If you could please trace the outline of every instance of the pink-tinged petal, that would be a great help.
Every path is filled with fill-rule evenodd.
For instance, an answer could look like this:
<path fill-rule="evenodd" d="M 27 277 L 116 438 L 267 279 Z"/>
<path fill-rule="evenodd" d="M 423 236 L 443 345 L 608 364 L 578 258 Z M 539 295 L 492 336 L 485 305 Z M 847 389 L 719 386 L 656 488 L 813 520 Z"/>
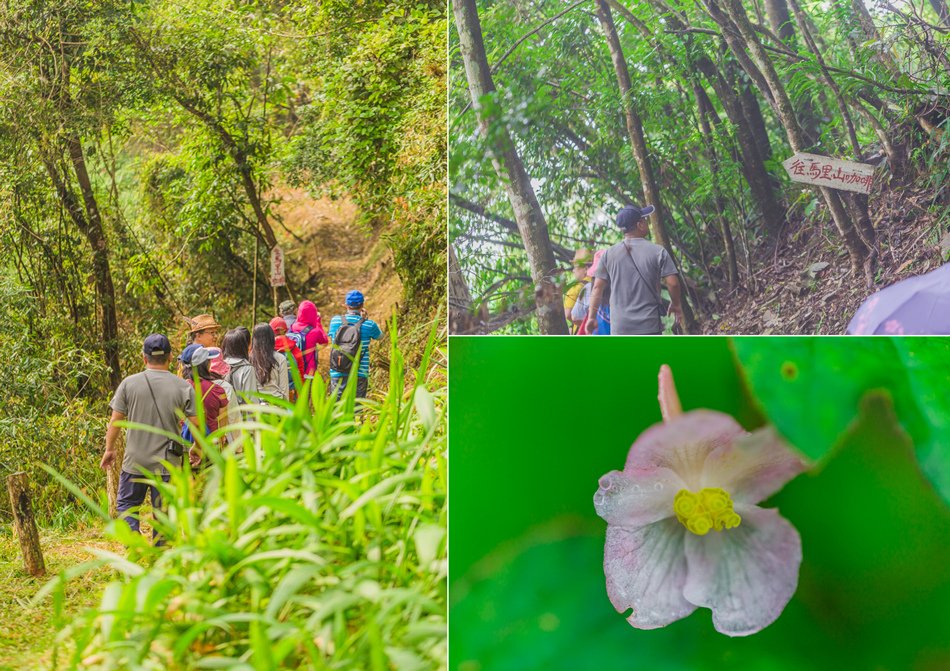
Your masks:
<path fill-rule="evenodd" d="M 702 487 L 719 487 L 725 489 L 736 503 L 756 504 L 778 491 L 789 481 L 806 470 L 807 466 L 803 461 L 778 434 L 772 426 L 738 437 L 732 444 L 724 445 L 709 454 L 704 465 Z"/>
<path fill-rule="evenodd" d="M 625 471 L 646 468 L 668 468 L 675 472 L 687 485 L 690 490 L 696 491 L 700 488 L 703 464 L 710 453 L 733 442 L 738 437 L 745 433 L 741 426 L 730 416 L 719 412 L 704 410 L 694 410 L 683 414 L 664 423 L 652 426 L 641 434 L 631 448 L 626 462 Z"/>
<path fill-rule="evenodd" d="M 651 524 L 665 518 L 673 516 L 673 503 L 676 493 L 686 485 L 669 469 L 655 468 L 653 469 L 633 469 L 622 472 L 613 470 L 600 478 L 599 487 L 594 496 L 594 503 L 597 514 L 610 524 L 632 528 Z"/>
<path fill-rule="evenodd" d="M 683 597 L 683 588 L 687 579 L 687 565 L 684 553 L 684 537 L 687 533 L 685 528 L 673 517 L 635 530 L 608 525 L 605 548 L 604 565 L 608 596 L 615 609 L 622 613 L 632 608 L 633 612 L 627 619 L 632 626 L 642 629 L 652 629 L 665 626 L 692 613 L 697 608 Z"/>
<path fill-rule="evenodd" d="M 663 364 L 660 369 L 658 380 L 659 393 L 658 398 L 662 416 L 664 421 L 668 421 L 673 418 L 683 414 L 682 406 L 678 396 L 671 370 L 668 365 Z"/>
<path fill-rule="evenodd" d="M 802 554 L 800 537 L 794 527 L 774 510 L 745 505 L 735 507 L 743 521 L 736 528 L 700 536 L 687 533 L 685 551 L 689 569 L 683 594 L 691 603 L 712 609 L 714 627 L 721 633 L 731 636 L 746 636 L 760 631 L 778 618 L 796 590 Z"/>

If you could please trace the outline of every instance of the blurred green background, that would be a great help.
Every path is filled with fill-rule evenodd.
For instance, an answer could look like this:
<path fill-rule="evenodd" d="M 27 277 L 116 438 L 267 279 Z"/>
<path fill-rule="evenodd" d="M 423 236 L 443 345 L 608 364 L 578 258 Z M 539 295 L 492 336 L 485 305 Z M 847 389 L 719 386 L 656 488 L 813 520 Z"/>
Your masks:
<path fill-rule="evenodd" d="M 910 441 L 890 409 L 889 395 L 864 397 L 865 413 L 860 419 L 861 394 L 826 399 L 810 384 L 811 407 L 792 383 L 781 370 L 785 351 L 797 351 L 818 339 L 741 338 L 742 361 L 751 366 L 756 399 L 772 393 L 763 411 L 747 390 L 730 340 L 723 338 L 452 338 L 450 348 L 450 668 L 462 671 L 611 668 L 636 669 L 848 669 L 933 671 L 950 668 L 950 513 L 920 472 Z M 796 479 L 764 506 L 777 507 L 801 532 L 804 556 L 798 592 L 777 622 L 754 636 L 732 640 L 715 632 L 705 608 L 660 631 L 632 629 L 607 600 L 602 565 L 605 523 L 594 514 L 592 499 L 600 475 L 623 466 L 629 447 L 643 429 L 661 420 L 657 399 L 657 373 L 661 363 L 671 364 L 684 409 L 709 408 L 728 413 L 750 430 L 766 422 L 764 412 L 779 412 L 785 380 L 798 415 L 786 411 L 779 428 L 820 423 L 822 403 L 839 403 L 854 418 L 816 469 Z M 821 372 L 830 378 L 849 375 L 849 369 L 834 367 L 836 353 L 851 357 L 860 339 L 820 339 Z M 809 350 L 796 365 L 803 376 L 816 375 Z M 871 368 L 881 353 L 877 345 L 855 367 Z M 926 354 L 937 339 L 915 340 L 914 350 Z M 890 386 L 875 377 L 866 389 Z M 908 404 L 895 384 L 897 407 Z M 787 436 L 811 434 L 783 428 Z"/>

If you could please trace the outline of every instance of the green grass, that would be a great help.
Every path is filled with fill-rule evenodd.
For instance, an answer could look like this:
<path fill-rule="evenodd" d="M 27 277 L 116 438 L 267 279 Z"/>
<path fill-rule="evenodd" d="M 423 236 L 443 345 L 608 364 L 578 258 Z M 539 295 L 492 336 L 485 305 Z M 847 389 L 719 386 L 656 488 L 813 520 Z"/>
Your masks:
<path fill-rule="evenodd" d="M 57 633 L 56 606 L 52 599 L 32 607 L 30 601 L 48 578 L 32 578 L 23 570 L 19 546 L 10 527 L 4 524 L 0 529 L 0 621 L 4 622 L 0 630 L 0 671 L 19 669 L 36 669 L 47 666 L 51 661 L 50 651 Z M 93 558 L 89 548 L 116 551 L 121 551 L 121 544 L 104 538 L 96 526 L 81 523 L 70 531 L 41 529 L 41 544 L 48 573 L 53 575 Z M 108 569 L 87 573 L 68 584 L 63 594 L 62 618 L 68 619 L 97 603 L 103 588 L 116 574 Z"/>

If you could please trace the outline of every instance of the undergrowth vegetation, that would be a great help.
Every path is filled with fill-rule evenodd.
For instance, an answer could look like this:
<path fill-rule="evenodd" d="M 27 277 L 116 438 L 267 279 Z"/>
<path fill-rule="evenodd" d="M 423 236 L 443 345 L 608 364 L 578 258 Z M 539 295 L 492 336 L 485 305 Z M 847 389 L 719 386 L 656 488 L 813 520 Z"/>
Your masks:
<path fill-rule="evenodd" d="M 98 398 L 91 392 L 105 378 L 105 369 L 96 353 L 60 346 L 69 341 L 71 325 L 39 311 L 29 292 L 0 276 L 0 348 L 5 362 L 0 368 L 0 407 L 0 474 L 27 471 L 32 484 L 34 510 L 44 526 L 65 527 L 80 513 L 73 504 L 75 497 L 50 478 L 40 465 L 45 463 L 66 474 L 83 489 L 89 489 L 102 480 L 95 449 L 101 446 L 105 428 L 107 399 Z M 0 519 L 9 519 L 9 501 L 5 494 L 0 499 Z"/>
<path fill-rule="evenodd" d="M 51 598 L 62 616 L 63 593 L 75 579 L 90 572 L 114 571 L 115 579 L 107 585 L 97 606 L 64 623 L 51 662 L 53 669 L 119 670 L 224 668 L 231 669 L 399 669 L 405 671 L 444 668 L 446 655 L 446 453 L 444 384 L 428 373 L 435 342 L 434 329 L 413 383 L 407 384 L 403 359 L 393 336 L 388 396 L 356 408 L 352 385 L 339 402 L 327 398 L 319 378 L 295 404 L 248 405 L 240 440 L 221 451 L 214 446 L 215 434 L 202 441 L 207 466 L 198 473 L 174 470 L 168 483 L 153 475 L 150 480 L 161 489 L 166 509 L 154 515 L 153 529 L 169 541 L 158 548 L 121 521 L 109 520 L 106 504 L 85 497 L 90 510 L 103 518 L 107 535 L 130 548 L 126 556 L 94 548 L 95 559 L 64 571 L 36 596 L 37 603 Z M 80 498 L 82 491 L 59 474 L 55 475 Z"/>

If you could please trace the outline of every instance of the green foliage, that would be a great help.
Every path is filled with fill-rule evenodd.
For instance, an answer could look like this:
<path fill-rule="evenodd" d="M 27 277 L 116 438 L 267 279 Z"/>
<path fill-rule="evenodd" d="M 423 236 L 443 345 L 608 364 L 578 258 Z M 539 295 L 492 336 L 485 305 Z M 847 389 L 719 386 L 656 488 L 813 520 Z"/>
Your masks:
<path fill-rule="evenodd" d="M 737 339 L 733 344 L 752 393 L 768 418 L 790 442 L 809 458 L 818 461 L 826 459 L 844 431 L 855 420 L 861 399 L 871 390 L 884 389 L 892 396 L 897 417 L 912 439 L 922 470 L 946 502 L 950 503 L 950 455 L 945 438 L 950 428 L 950 403 L 945 392 L 945 372 L 950 364 L 950 343 L 938 338 L 871 338 L 849 339 L 845 347 L 836 339 L 810 338 L 779 338 L 764 344 L 760 341 Z"/>
<path fill-rule="evenodd" d="M 0 350 L 5 364 L 0 367 L 0 386 L 4 391 L 0 421 L 0 481 L 13 472 L 24 471 L 29 474 L 36 514 L 43 524 L 61 526 L 74 520 L 73 496 L 48 477 L 40 466 L 45 463 L 67 474 L 83 489 L 95 490 L 104 480 L 97 463 L 105 428 L 107 399 L 96 398 L 90 391 L 104 384 L 106 370 L 95 354 L 68 346 L 74 336 L 69 325 L 42 313 L 22 286 L 0 278 Z M 8 520 L 10 516 L 8 497 L 0 496 L 0 519 Z"/>
<path fill-rule="evenodd" d="M 106 532 L 131 548 L 128 557 L 100 551 L 90 571 L 116 570 L 118 578 L 104 589 L 98 608 L 81 614 L 67 631 L 75 650 L 60 657 L 67 669 L 229 668 L 234 669 L 441 669 L 445 665 L 446 533 L 445 389 L 427 389 L 428 355 L 416 376 L 418 384 L 405 386 L 402 357 L 393 337 L 389 391 L 383 402 L 366 404 L 354 420 L 354 386 L 349 387 L 342 402 L 329 401 L 319 380 L 293 405 L 249 406 L 240 441 L 220 451 L 210 441 L 202 441 L 209 464 L 196 478 L 189 470 L 173 472 L 169 484 L 150 478 L 162 491 L 166 507 L 152 524 L 168 539 L 168 547 L 158 548 L 120 522 L 111 522 Z M 64 589 L 68 582 L 56 578 L 37 599 Z"/>

